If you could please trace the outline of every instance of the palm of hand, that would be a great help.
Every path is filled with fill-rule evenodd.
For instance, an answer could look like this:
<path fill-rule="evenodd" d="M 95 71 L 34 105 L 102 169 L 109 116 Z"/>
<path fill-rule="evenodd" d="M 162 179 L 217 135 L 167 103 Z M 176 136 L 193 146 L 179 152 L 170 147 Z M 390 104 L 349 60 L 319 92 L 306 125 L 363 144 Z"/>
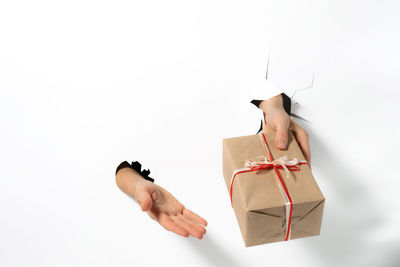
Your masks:
<path fill-rule="evenodd" d="M 141 180 L 136 185 L 136 199 L 139 203 L 143 211 L 146 211 L 151 218 L 155 220 L 166 229 L 180 235 L 187 237 L 189 234 L 198 238 L 201 239 L 206 232 L 204 226 L 208 225 L 204 219 L 190 210 L 185 208 L 173 195 L 163 188 L 153 183 L 146 180 Z"/>

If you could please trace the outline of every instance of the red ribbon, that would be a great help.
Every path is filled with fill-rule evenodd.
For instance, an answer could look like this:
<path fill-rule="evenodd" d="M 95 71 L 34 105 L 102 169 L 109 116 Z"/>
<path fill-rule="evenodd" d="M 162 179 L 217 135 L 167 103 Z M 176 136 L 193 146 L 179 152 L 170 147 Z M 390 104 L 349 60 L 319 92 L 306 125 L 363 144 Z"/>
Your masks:
<path fill-rule="evenodd" d="M 248 169 L 241 170 L 236 172 L 233 176 L 231 181 L 230 192 L 231 205 L 233 206 L 232 198 L 233 190 L 233 184 L 235 177 L 239 174 L 243 173 L 263 170 L 275 168 L 274 169 L 278 177 L 278 180 L 284 191 L 288 199 L 290 204 L 289 219 L 287 226 L 285 240 L 286 242 L 289 238 L 291 227 L 292 216 L 293 208 L 293 203 L 287 188 L 284 182 L 278 169 L 284 169 L 282 165 L 279 165 L 270 163 L 268 164 L 259 164 Z M 261 134 L 263 140 L 271 163 L 274 160 L 271 153 L 264 133 Z M 285 165 L 289 171 L 299 171 L 300 169 L 299 164 L 308 164 L 305 162 L 300 162 L 295 165 Z"/>
<path fill-rule="evenodd" d="M 261 164 L 251 167 L 251 171 L 255 171 L 267 169 L 271 169 L 275 167 L 279 169 L 284 169 L 283 166 L 279 165 L 271 164 Z M 291 165 L 291 166 L 286 165 L 287 169 L 290 171 L 298 171 L 300 170 L 299 166 L 295 165 Z M 306 164 L 304 163 L 297 163 L 300 164 Z"/>

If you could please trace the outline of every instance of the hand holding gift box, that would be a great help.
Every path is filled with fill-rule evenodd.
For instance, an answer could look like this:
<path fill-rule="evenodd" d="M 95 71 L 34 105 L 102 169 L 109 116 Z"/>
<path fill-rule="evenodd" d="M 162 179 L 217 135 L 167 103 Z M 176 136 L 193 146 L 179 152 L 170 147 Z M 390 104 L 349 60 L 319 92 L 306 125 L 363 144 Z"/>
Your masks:
<path fill-rule="evenodd" d="M 232 203 L 246 247 L 268 243 L 311 236 L 319 234 L 324 205 L 324 198 L 315 181 L 299 147 L 292 134 L 289 135 L 288 146 L 287 150 L 280 150 L 274 147 L 275 134 L 262 134 L 223 139 L 223 171 L 227 187 L 231 197 Z"/>

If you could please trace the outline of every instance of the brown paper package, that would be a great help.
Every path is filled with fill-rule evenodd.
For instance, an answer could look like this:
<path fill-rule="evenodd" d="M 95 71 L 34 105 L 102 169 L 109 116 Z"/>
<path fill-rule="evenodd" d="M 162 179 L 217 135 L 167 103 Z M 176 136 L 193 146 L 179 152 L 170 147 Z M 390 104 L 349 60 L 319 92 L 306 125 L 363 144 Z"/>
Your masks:
<path fill-rule="evenodd" d="M 233 207 L 242 235 L 246 247 L 281 241 L 285 240 L 286 228 L 286 212 L 284 200 L 278 185 L 277 175 L 273 169 L 261 170 L 263 171 L 242 173 L 236 176 L 233 186 Z M 292 226 L 290 239 L 296 239 L 320 234 L 321 223 L 325 200 L 307 164 L 300 166 L 300 171 L 293 171 L 288 179 L 284 170 L 279 170 L 288 190 L 293 202 Z M 234 170 L 245 167 L 246 160 L 256 158 L 260 156 L 266 156 L 263 145 L 258 135 L 250 135 L 223 139 L 223 173 L 229 193 L 231 179 Z M 273 134 L 265 134 L 273 159 L 286 155 L 290 158 L 305 159 L 297 143 L 290 133 L 287 150 L 280 150 L 275 146 Z"/>

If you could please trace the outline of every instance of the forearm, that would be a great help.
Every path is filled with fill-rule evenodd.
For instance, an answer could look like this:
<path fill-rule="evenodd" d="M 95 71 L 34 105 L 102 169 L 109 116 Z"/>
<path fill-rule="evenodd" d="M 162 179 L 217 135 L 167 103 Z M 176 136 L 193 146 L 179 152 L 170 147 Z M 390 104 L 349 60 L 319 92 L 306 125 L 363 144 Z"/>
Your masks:
<path fill-rule="evenodd" d="M 136 199 L 136 185 L 138 181 L 143 179 L 143 177 L 134 170 L 130 168 L 122 168 L 117 172 L 116 177 L 116 182 L 121 191 L 122 191 L 129 196 L 135 199 Z"/>

